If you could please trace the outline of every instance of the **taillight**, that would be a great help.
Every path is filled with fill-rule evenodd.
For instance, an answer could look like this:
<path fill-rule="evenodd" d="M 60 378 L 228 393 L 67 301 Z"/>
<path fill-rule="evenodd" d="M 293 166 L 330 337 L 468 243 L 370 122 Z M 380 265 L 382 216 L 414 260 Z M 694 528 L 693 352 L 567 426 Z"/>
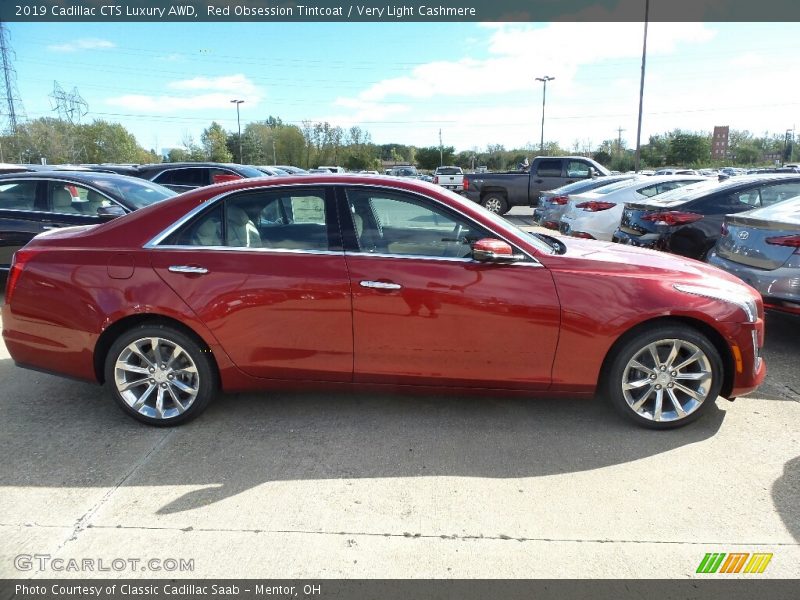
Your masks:
<path fill-rule="evenodd" d="M 679 225 L 683 225 L 695 222 L 703 218 L 703 215 L 689 212 L 671 211 L 648 214 L 642 217 L 642 220 L 653 222 L 657 225 L 675 226 Z"/>
<path fill-rule="evenodd" d="M 434 175 L 433 182 L 434 184 L 438 184 L 439 182 L 439 178 L 437 174 L 435 177 Z"/>
<path fill-rule="evenodd" d="M 241 176 L 234 174 L 229 174 L 214 174 L 212 178 L 212 183 L 216 184 L 231 181 L 237 180 L 242 178 Z"/>
<path fill-rule="evenodd" d="M 543 221 L 542 226 L 548 229 L 558 230 L 559 228 L 559 222 L 557 221 Z"/>
<path fill-rule="evenodd" d="M 551 199 L 551 203 L 555 205 L 566 205 L 568 202 L 568 196 L 564 195 L 560 195 L 562 196 L 556 196 Z"/>
<path fill-rule="evenodd" d="M 782 236 L 766 238 L 766 242 L 769 244 L 782 246 L 791 247 L 795 248 L 795 254 L 800 254 L 800 235 L 789 235 L 787 236 Z"/>
<path fill-rule="evenodd" d="M 588 202 L 583 202 L 576 205 L 576 208 L 581 209 L 588 212 L 597 212 L 610 209 L 616 206 L 616 204 L 612 202 L 592 201 L 586 201 Z"/>
<path fill-rule="evenodd" d="M 5 301 L 7 305 L 11 304 L 12 297 L 21 275 L 27 263 L 40 252 L 40 250 L 26 249 L 23 248 L 17 251 L 13 256 L 11 265 L 7 281 L 6 288 Z"/>
<path fill-rule="evenodd" d="M 583 239 L 587 239 L 594 240 L 595 238 L 590 234 L 586 232 L 583 232 L 578 231 L 570 233 L 570 236 Z"/>
<path fill-rule="evenodd" d="M 469 189 L 469 179 L 465 177 L 463 180 L 463 190 L 465 190 L 465 191 Z"/>

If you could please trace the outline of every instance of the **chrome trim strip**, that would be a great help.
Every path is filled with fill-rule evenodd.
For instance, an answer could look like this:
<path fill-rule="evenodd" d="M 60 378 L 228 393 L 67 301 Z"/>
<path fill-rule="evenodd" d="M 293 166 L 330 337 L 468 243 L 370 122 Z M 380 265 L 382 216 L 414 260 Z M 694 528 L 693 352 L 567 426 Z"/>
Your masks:
<path fill-rule="evenodd" d="M 478 261 L 472 258 L 445 257 L 441 257 L 422 255 L 416 255 L 381 253 L 357 252 L 348 251 L 344 253 L 346 257 L 388 258 L 392 259 L 415 260 L 468 263 L 502 266 L 518 266 L 538 268 L 543 268 L 542 264 L 538 262 L 525 262 L 495 263 Z"/>
<path fill-rule="evenodd" d="M 252 252 L 274 254 L 313 254 L 343 256 L 344 251 L 325 251 L 321 250 L 277 248 L 253 247 L 225 246 L 206 246 L 184 245 L 165 245 L 149 248 L 155 250 L 185 250 L 247 252 Z"/>
<path fill-rule="evenodd" d="M 456 210 L 434 198 L 425 195 L 419 192 L 375 183 L 353 183 L 331 182 L 302 184 L 294 183 L 276 183 L 271 185 L 240 188 L 222 193 L 204 201 L 172 225 L 158 234 L 143 246 L 144 249 L 153 249 L 197 214 L 212 205 L 221 202 L 228 196 L 236 193 L 254 190 L 268 190 L 286 188 L 325 188 L 333 186 L 338 187 L 358 187 L 383 189 L 399 193 L 407 193 L 435 203 L 450 210 Z M 459 213 L 462 217 L 481 228 L 487 229 L 487 227 L 466 214 Z M 544 267 L 531 253 L 522 248 L 518 248 L 539 267 Z M 494 232 L 498 238 L 515 247 L 519 247 L 495 230 Z M 419 256 L 397 255 L 381 255 L 381 256 L 406 258 L 420 258 Z M 361 253 L 344 253 L 348 254 L 369 255 L 378 256 L 377 254 Z M 179 246 L 162 246 L 166 248 L 179 248 Z M 255 181 L 261 180 L 261 178 L 251 178 Z M 267 181 L 274 181 L 269 178 L 263 178 Z M 188 248 L 199 248 L 194 246 L 188 246 Z M 456 259 L 470 261 L 473 259 Z M 513 263 L 517 264 L 531 264 L 529 263 Z M 251 247 L 245 250 L 253 250 Z"/>

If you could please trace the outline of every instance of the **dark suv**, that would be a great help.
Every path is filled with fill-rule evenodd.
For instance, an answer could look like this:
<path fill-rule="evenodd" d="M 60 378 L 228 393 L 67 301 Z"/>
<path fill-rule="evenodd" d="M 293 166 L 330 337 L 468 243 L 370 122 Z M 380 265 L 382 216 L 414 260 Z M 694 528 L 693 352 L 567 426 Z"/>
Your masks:
<path fill-rule="evenodd" d="M 198 163 L 188 162 L 184 163 L 168 163 L 141 165 L 137 168 L 137 176 L 158 183 L 179 193 L 213 184 L 240 178 L 263 177 L 264 173 L 254 167 L 229 163 Z"/>

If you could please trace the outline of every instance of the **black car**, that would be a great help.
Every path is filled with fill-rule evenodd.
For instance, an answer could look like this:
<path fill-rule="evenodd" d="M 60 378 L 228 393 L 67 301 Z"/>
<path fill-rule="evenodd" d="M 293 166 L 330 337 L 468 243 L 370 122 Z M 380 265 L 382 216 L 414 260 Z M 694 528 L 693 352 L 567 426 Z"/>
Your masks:
<path fill-rule="evenodd" d="M 703 261 L 720 236 L 724 216 L 770 205 L 785 199 L 800 195 L 800 175 L 764 174 L 742 176 L 694 188 L 688 192 L 680 189 L 666 193 L 646 202 L 626 203 L 620 224 L 611 240 L 615 242 L 657 249 Z"/>
<path fill-rule="evenodd" d="M 37 235 L 48 230 L 77 225 L 98 224 L 175 195 L 174 191 L 142 179 L 115 174 L 86 171 L 41 171 L 0 175 L 0 271 L 8 271 L 13 253 Z"/>
<path fill-rule="evenodd" d="M 183 192 L 200 187 L 240 178 L 265 177 L 264 173 L 252 166 L 227 163 L 214 163 L 186 162 L 184 163 L 166 163 L 143 165 L 138 166 L 136 176 L 144 178 L 179 192 Z"/>

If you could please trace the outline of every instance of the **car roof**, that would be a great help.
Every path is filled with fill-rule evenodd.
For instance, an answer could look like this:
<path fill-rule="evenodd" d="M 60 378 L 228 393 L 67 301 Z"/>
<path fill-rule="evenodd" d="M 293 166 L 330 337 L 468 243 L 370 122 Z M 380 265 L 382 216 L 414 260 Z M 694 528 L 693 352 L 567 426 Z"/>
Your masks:
<path fill-rule="evenodd" d="M 35 171 L 28 171 L 13 173 L 0 174 L 0 181 L 19 179 L 42 179 L 46 180 L 50 179 L 69 180 L 90 184 L 97 181 L 121 181 L 119 180 L 142 182 L 140 178 L 109 172 L 85 170 L 80 170 L 72 171 L 64 169 L 65 170 Z"/>

